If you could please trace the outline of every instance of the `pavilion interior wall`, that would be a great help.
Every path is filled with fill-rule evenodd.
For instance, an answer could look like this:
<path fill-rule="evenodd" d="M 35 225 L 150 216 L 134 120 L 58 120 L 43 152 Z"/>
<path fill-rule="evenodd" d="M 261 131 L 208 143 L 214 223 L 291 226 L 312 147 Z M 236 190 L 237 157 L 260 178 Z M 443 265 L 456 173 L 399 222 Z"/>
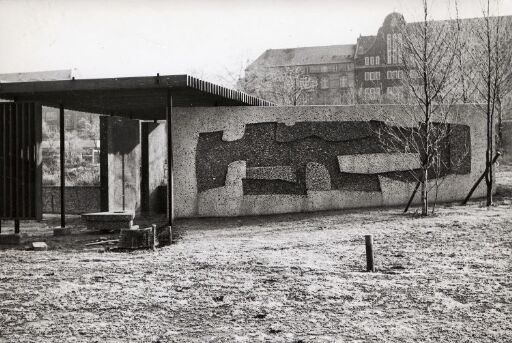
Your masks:
<path fill-rule="evenodd" d="M 100 132 L 101 150 L 100 154 L 101 208 L 102 211 L 131 211 L 139 215 L 141 208 L 141 194 L 140 190 L 141 180 L 141 145 L 140 122 L 141 121 L 112 116 L 100 116 Z"/>

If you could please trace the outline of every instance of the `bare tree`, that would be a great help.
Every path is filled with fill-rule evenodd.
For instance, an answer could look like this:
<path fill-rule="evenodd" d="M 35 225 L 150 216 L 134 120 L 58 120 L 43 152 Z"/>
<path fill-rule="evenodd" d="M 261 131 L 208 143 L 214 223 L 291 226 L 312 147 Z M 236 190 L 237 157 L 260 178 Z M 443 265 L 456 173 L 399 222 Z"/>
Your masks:
<path fill-rule="evenodd" d="M 385 149 L 392 152 L 415 153 L 418 157 L 418 169 L 410 172 L 421 187 L 422 215 L 429 215 L 429 193 L 432 188 L 429 184 L 430 179 L 435 179 L 434 186 L 437 192 L 439 185 L 438 179 L 445 174 L 450 162 L 443 154 L 446 150 L 450 135 L 449 114 L 453 105 L 459 101 L 457 89 L 460 82 L 459 73 L 455 73 L 458 48 L 460 44 L 460 31 L 458 20 L 436 21 L 430 19 L 428 0 L 423 0 L 423 21 L 408 24 L 402 23 L 401 28 L 397 33 L 392 35 L 393 53 L 398 55 L 397 60 L 402 73 L 402 96 L 395 98 L 396 102 L 401 104 L 402 113 L 400 118 L 395 118 L 396 114 L 390 113 L 382 116 L 388 124 L 379 129 L 378 135 Z"/>
<path fill-rule="evenodd" d="M 240 81 L 238 85 L 239 89 L 253 95 L 273 102 L 280 105 L 292 105 L 294 106 L 307 104 L 307 100 L 308 93 L 318 87 L 318 83 L 317 79 L 305 73 L 304 67 L 296 66 L 285 66 L 283 67 L 262 67 L 246 70 L 245 76 Z"/>
<path fill-rule="evenodd" d="M 252 61 L 248 58 L 244 58 L 246 59 L 241 59 L 240 63 L 229 68 L 225 66 L 224 68 L 224 72 L 222 75 L 218 75 L 217 77 L 222 85 L 230 88 L 242 90 L 241 88 L 244 84 L 244 75 L 245 71 Z"/>
<path fill-rule="evenodd" d="M 499 16 L 499 1 L 486 0 L 482 12 L 482 18 L 475 19 L 470 25 L 469 29 L 472 39 L 472 43 L 466 51 L 469 58 L 468 77 L 472 80 L 480 104 L 478 105 L 486 119 L 486 157 L 485 179 L 487 191 L 486 205 L 491 206 L 493 202 L 492 197 L 494 178 L 493 159 L 498 147 L 495 142 L 496 134 L 495 130 L 496 118 L 498 122 L 498 138 L 501 139 L 501 127 L 504 97 L 511 91 L 512 67 L 512 52 L 510 48 L 512 41 L 512 19 L 505 17 Z"/>

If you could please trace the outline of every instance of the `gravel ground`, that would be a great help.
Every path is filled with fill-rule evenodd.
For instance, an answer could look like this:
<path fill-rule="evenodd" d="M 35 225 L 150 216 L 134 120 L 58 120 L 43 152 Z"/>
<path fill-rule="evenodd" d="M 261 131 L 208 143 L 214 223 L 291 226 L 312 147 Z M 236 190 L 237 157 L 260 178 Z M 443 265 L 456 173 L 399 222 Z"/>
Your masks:
<path fill-rule="evenodd" d="M 465 207 L 446 205 L 440 207 L 437 216 L 426 218 L 401 214 L 399 209 L 350 211 L 236 219 L 179 221 L 179 238 L 175 244 L 150 252 L 117 253 L 77 250 L 68 242 L 50 241 L 51 251 L 35 252 L 9 249 L 0 251 L 0 342 L 381 342 L 512 342 L 512 168 L 502 168 L 499 174 L 500 187 L 496 206 L 488 209 L 476 201 Z M 377 273 L 365 273 L 364 234 L 374 234 Z M 77 235 L 81 247 L 89 236 Z"/>

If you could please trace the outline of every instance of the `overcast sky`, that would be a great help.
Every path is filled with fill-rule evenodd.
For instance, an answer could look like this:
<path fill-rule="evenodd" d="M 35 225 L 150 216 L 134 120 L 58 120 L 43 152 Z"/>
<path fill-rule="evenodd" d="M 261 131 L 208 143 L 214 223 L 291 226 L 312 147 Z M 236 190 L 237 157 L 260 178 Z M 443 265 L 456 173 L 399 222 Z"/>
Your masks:
<path fill-rule="evenodd" d="M 140 1 L 116 0 L 0 0 L 0 73 L 20 72 L 76 68 L 81 78 L 128 76 L 189 73 L 216 82 L 229 70 L 236 75 L 246 59 L 253 60 L 269 48 L 278 48 L 355 43 L 358 36 L 376 34 L 386 15 L 393 11 L 401 12 L 408 21 L 416 21 L 421 10 L 421 0 L 166 0 L 150 0 Z M 449 8 L 446 0 L 431 0 L 433 17 L 437 20 L 456 16 L 453 7 Z M 460 17 L 475 17 L 481 14 L 481 0 L 459 0 Z M 500 13 L 504 15 L 512 15 L 512 0 L 502 0 Z"/>

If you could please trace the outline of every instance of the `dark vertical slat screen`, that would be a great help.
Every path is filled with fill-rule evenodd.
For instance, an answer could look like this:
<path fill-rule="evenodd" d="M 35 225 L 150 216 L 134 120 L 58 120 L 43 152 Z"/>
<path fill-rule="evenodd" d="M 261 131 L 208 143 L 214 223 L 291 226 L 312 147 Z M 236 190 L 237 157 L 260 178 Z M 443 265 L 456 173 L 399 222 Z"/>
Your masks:
<path fill-rule="evenodd" d="M 41 219 L 42 215 L 40 208 L 41 184 L 42 172 L 41 163 L 42 159 L 40 150 L 41 144 L 41 106 L 34 103 L 11 103 L 0 103 L 0 219 Z"/>
<path fill-rule="evenodd" d="M 6 144 L 5 146 L 6 136 L 6 126 L 4 112 L 4 106 L 0 106 L 0 194 L 4 194 L 6 192 L 5 189 L 6 180 L 5 173 L 6 168 L 5 167 L 6 162 L 5 158 Z M 1 219 L 6 211 L 4 197 L 0 195 L 0 217 Z"/>
<path fill-rule="evenodd" d="M 26 155 L 26 138 L 25 140 L 26 133 L 26 129 L 25 122 L 26 124 L 25 116 L 29 116 L 28 104 L 24 103 L 25 104 L 21 104 L 22 111 L 17 114 L 20 120 L 20 131 L 21 136 L 20 141 L 21 145 L 20 150 L 20 165 L 19 180 L 20 178 L 19 202 L 20 216 L 26 217 L 27 213 L 25 197 L 26 197 L 25 191 L 26 187 L 26 167 L 25 163 Z"/>
<path fill-rule="evenodd" d="M 21 127 L 19 118 L 22 111 L 22 108 L 20 103 L 15 104 L 14 119 L 14 132 L 15 140 L 13 160 L 14 166 L 13 178 L 14 184 L 14 189 L 13 198 L 15 199 L 14 204 L 14 218 L 21 218 L 20 193 L 20 185 L 22 181 L 20 177 L 20 161 L 21 157 L 20 148 L 20 141 Z"/>
<path fill-rule="evenodd" d="M 29 134 L 27 136 L 28 155 L 27 162 L 27 198 L 29 202 L 28 204 L 30 213 L 35 213 L 35 207 L 33 206 L 34 200 L 30 195 L 32 194 L 34 189 L 33 184 L 30 180 L 34 180 L 35 178 L 33 171 L 34 170 L 32 161 L 36 161 L 34 153 L 34 149 L 33 145 L 35 140 L 34 139 L 34 131 L 33 126 L 35 111 L 35 104 L 32 104 L 30 116 L 28 116 L 28 121 L 27 125 Z"/>

